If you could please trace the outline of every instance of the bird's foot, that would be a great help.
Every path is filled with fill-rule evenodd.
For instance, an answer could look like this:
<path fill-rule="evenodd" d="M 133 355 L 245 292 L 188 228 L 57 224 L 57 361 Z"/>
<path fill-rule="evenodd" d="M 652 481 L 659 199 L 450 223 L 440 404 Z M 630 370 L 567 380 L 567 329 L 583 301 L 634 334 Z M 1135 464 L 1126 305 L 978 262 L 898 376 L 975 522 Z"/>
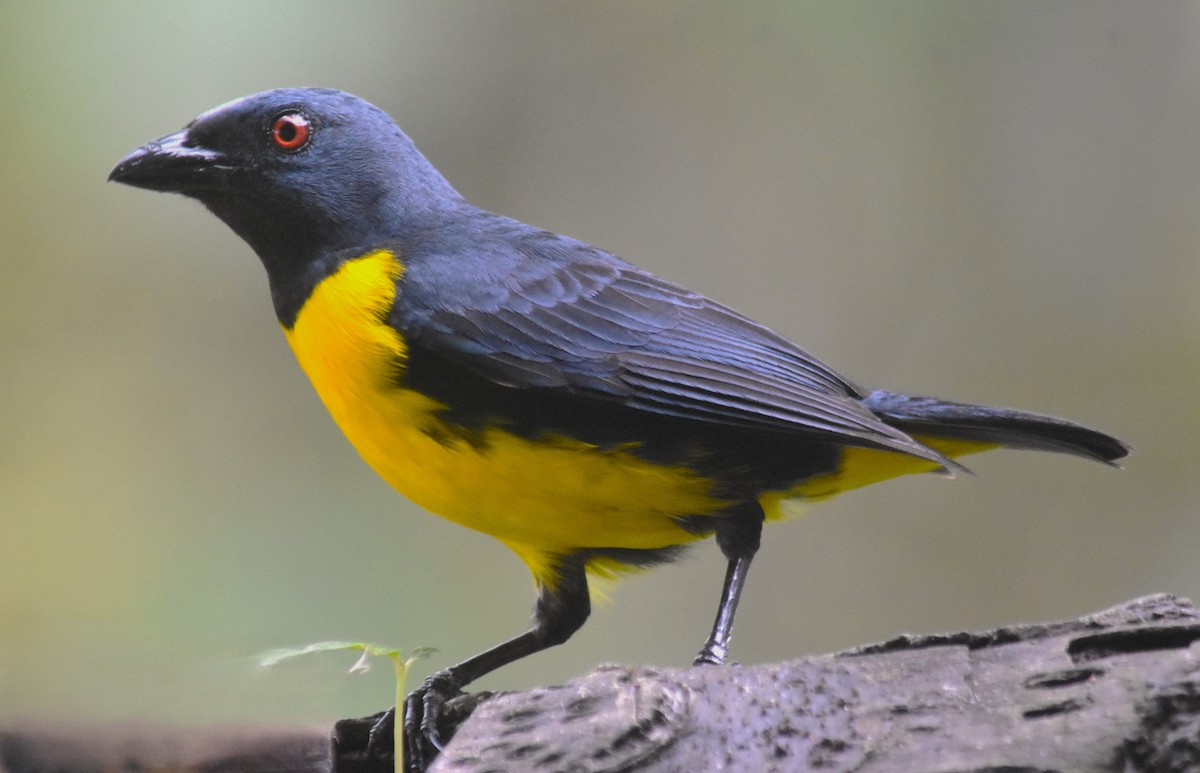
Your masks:
<path fill-rule="evenodd" d="M 725 665 L 728 655 L 728 651 L 726 647 L 712 641 L 708 641 L 701 649 L 693 661 L 693 666 L 710 665 Z"/>
<path fill-rule="evenodd" d="M 393 743 L 393 733 L 396 710 L 394 706 L 379 714 L 368 734 L 367 751 L 367 758 L 374 759 L 385 757 L 390 753 L 394 754 Z"/>
<path fill-rule="evenodd" d="M 421 686 L 409 694 L 404 703 L 404 727 L 405 751 L 404 770 L 414 773 L 421 773 L 443 748 L 447 739 L 443 739 L 439 726 L 443 707 L 448 700 L 462 692 L 450 672 L 442 671 L 429 676 Z M 395 720 L 395 709 L 385 713 L 372 729 L 369 750 L 375 746 L 377 737 L 391 738 Z"/>

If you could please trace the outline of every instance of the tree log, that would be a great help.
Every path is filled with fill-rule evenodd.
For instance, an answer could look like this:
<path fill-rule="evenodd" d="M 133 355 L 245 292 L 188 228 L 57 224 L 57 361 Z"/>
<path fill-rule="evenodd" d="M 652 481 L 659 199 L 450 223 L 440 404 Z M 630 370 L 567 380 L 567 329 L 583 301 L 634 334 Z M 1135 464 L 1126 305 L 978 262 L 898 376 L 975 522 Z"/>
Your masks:
<path fill-rule="evenodd" d="M 562 686 L 492 696 L 481 702 L 430 767 L 431 771 L 761 771 L 854 771 L 858 773 L 929 773 L 933 771 L 1004 771 L 1014 773 L 1060 771 L 1200 771 L 1200 643 L 1200 612 L 1186 599 L 1158 594 L 1075 620 L 1010 627 L 984 633 L 906 636 L 846 652 L 762 666 L 671 669 L 604 667 Z M 351 744 L 337 744 L 339 755 L 352 755 Z"/>
<path fill-rule="evenodd" d="M 1158 594 L 1075 620 L 1010 627 L 984 633 L 906 636 L 845 652 L 770 665 L 671 669 L 606 666 L 564 685 L 514 693 L 465 695 L 448 702 L 443 733 L 454 738 L 433 762 L 430 771 L 806 771 L 872 773 L 1108 771 L 1169 773 L 1200 770 L 1200 614 L 1186 599 Z M 366 734 L 372 718 L 337 722 L 331 738 L 325 730 L 266 733 L 178 730 L 0 732 L 0 773 L 74 772 L 168 768 L 180 771 L 337 771 L 344 773 L 391 771 L 391 759 L 366 757 Z"/>

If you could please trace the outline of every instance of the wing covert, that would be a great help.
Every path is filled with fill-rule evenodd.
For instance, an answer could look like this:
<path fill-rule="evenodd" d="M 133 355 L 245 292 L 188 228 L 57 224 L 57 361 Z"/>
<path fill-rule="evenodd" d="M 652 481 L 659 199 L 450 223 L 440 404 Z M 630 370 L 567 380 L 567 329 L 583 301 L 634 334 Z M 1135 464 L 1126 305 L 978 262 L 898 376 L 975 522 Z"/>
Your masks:
<path fill-rule="evenodd" d="M 394 321 L 410 341 L 500 385 L 516 389 L 551 389 L 587 399 L 617 402 L 633 409 L 734 427 L 809 434 L 841 442 L 887 448 L 948 464 L 944 457 L 884 423 L 860 402 L 865 393 L 792 343 L 729 308 L 649 274 L 609 254 L 569 238 L 532 229 L 528 232 L 506 233 L 483 250 L 477 237 L 469 253 L 414 258 L 403 276 Z"/>

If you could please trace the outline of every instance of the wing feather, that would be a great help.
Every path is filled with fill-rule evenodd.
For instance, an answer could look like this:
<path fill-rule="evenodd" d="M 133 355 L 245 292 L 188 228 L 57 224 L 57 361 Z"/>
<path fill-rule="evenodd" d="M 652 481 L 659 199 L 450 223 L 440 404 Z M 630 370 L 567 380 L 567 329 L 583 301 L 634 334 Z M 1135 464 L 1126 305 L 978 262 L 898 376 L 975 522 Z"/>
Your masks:
<path fill-rule="evenodd" d="M 864 392 L 794 344 L 729 308 L 649 274 L 613 256 L 576 241 L 502 220 L 493 240 L 472 239 L 458 255 L 414 255 L 405 271 L 393 320 L 410 341 L 502 385 L 517 389 L 553 389 L 586 399 L 618 402 L 632 409 L 734 427 L 807 434 L 830 441 L 887 448 L 951 465 L 943 456 L 883 422 L 862 403 Z M 482 281 L 501 272 L 502 281 Z"/>

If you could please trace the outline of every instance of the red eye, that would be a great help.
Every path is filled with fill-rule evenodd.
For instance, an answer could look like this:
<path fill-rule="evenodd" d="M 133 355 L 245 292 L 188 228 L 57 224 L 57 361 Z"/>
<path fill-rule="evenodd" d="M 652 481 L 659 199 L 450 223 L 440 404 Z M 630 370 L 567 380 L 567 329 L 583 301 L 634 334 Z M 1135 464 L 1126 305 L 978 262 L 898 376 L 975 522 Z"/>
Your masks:
<path fill-rule="evenodd" d="M 307 118 L 298 113 L 287 113 L 276 118 L 271 127 L 271 137 L 277 146 L 286 151 L 296 151 L 306 146 L 311 134 L 311 125 Z"/>

